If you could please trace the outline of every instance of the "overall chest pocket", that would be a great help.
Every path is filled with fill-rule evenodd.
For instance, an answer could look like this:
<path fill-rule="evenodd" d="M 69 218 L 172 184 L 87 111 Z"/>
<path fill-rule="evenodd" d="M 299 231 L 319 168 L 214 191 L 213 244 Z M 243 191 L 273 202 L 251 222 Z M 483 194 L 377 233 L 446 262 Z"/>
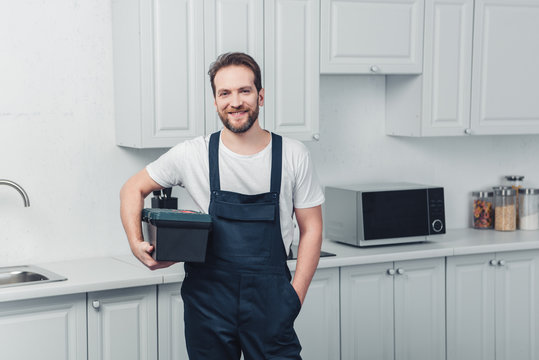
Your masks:
<path fill-rule="evenodd" d="M 212 214 L 213 238 L 211 246 L 216 256 L 224 260 L 229 261 L 240 258 L 243 263 L 257 263 L 269 258 L 273 239 L 277 235 L 275 228 L 280 228 L 276 219 L 276 203 L 242 203 L 242 204 L 219 201 L 215 200 L 212 204 Z"/>

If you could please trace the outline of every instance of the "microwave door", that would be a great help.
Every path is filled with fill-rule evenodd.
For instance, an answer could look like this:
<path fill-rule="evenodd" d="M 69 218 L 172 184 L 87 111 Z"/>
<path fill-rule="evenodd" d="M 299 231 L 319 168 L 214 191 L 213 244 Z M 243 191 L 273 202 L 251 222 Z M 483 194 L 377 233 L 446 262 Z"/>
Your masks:
<path fill-rule="evenodd" d="M 404 190 L 369 192 L 362 192 L 363 228 L 364 240 L 368 241 L 373 240 L 406 237 L 425 236 L 429 235 L 428 212 L 428 197 L 426 189 L 419 189 L 415 190 Z"/>

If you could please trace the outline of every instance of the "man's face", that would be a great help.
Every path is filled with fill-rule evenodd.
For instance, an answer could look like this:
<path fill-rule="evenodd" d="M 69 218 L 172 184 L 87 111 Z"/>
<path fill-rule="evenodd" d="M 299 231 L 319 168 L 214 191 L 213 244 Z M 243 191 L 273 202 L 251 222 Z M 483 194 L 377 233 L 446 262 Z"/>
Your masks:
<path fill-rule="evenodd" d="M 254 82 L 254 74 L 250 69 L 244 66 L 231 65 L 220 69 L 216 74 L 214 79 L 215 91 L 215 105 L 220 118 L 226 128 L 235 133 L 242 133 L 248 131 L 258 119 L 259 111 L 259 106 L 263 106 L 264 94 L 264 88 L 257 92 Z"/>

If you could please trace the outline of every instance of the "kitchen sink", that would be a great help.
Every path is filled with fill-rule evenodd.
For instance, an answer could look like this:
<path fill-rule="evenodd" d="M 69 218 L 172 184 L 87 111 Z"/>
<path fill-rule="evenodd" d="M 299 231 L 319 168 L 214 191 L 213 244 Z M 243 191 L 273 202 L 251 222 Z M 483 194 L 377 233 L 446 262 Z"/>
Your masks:
<path fill-rule="evenodd" d="M 63 276 L 34 265 L 21 265 L 23 266 L 0 267 L 0 288 L 34 284 L 40 284 L 59 281 L 67 280 L 67 278 Z"/>

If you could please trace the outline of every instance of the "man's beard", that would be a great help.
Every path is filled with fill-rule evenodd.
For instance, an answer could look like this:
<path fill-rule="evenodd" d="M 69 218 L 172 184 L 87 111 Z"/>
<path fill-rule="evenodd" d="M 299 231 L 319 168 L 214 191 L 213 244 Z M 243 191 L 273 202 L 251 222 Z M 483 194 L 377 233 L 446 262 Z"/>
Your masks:
<path fill-rule="evenodd" d="M 228 118 L 228 111 L 224 115 L 220 112 L 217 112 L 224 126 L 229 130 L 234 133 L 243 133 L 249 130 L 258 118 L 259 112 L 259 106 L 258 104 L 253 112 L 248 111 L 248 116 L 247 121 L 238 127 L 234 127 L 230 122 Z M 243 109 L 237 109 L 241 111 Z"/>

